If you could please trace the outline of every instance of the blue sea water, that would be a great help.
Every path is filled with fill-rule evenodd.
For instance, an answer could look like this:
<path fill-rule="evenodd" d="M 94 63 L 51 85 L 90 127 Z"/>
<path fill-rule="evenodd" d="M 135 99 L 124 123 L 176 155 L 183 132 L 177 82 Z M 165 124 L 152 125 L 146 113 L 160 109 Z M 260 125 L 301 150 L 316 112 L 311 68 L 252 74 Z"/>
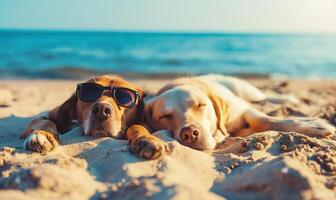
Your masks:
<path fill-rule="evenodd" d="M 163 33 L 138 33 L 106 32 L 26 31 L 2 30 L 0 34 L 0 78 L 44 76 L 49 69 L 57 69 L 75 68 L 103 72 L 155 74 L 172 73 L 189 73 L 193 74 L 204 73 L 245 74 L 268 74 L 274 76 L 313 78 L 317 77 L 328 78 L 336 78 L 336 35 L 330 35 L 248 34 Z"/>

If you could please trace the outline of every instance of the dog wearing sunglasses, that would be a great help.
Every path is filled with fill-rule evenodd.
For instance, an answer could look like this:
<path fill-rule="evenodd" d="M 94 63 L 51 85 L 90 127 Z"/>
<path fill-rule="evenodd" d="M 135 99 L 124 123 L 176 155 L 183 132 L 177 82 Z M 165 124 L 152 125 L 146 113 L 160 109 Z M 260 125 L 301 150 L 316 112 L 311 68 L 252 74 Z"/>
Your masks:
<path fill-rule="evenodd" d="M 99 137 L 111 137 L 119 139 L 128 139 L 131 151 L 141 157 L 149 159 L 154 159 L 164 154 L 168 151 L 167 145 L 160 139 L 150 134 L 145 126 L 141 125 L 136 125 L 142 117 L 143 113 L 144 103 L 143 99 L 145 95 L 143 91 L 138 87 L 117 76 L 109 76 L 105 75 L 93 78 L 83 83 L 78 84 L 76 92 L 67 100 L 64 103 L 50 111 L 47 116 L 42 116 L 32 120 L 23 132 L 20 138 L 25 138 L 24 147 L 29 150 L 39 152 L 46 152 L 50 151 L 60 144 L 59 135 L 67 132 L 73 128 L 76 124 L 81 127 L 84 135 L 89 135 Z"/>

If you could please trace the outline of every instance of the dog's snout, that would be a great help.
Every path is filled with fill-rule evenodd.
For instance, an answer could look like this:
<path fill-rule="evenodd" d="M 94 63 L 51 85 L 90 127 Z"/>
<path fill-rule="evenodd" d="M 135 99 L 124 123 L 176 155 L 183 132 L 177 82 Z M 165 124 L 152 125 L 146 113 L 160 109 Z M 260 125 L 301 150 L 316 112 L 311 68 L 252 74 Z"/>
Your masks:
<path fill-rule="evenodd" d="M 109 118 L 112 114 L 112 108 L 109 104 L 103 103 L 97 103 L 97 105 L 96 103 L 92 109 L 92 113 L 97 117 L 100 119 L 104 120 L 105 119 Z"/>
<path fill-rule="evenodd" d="M 193 142 L 197 140 L 200 134 L 199 130 L 194 126 L 187 126 L 189 127 L 185 127 L 181 129 L 180 134 L 180 138 L 185 142 Z"/>

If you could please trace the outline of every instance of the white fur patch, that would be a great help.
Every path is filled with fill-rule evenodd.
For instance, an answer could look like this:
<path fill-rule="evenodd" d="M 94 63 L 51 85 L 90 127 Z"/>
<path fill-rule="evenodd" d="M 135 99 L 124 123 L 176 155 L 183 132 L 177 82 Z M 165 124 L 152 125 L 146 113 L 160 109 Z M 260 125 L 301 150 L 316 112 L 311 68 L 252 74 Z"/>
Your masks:
<path fill-rule="evenodd" d="M 24 148 L 29 150 L 30 149 L 30 145 L 32 142 L 36 142 L 37 141 L 41 146 L 45 144 L 45 143 L 49 143 L 49 142 L 45 135 L 39 134 L 30 134 L 25 140 L 23 144 L 23 146 Z"/>
<path fill-rule="evenodd" d="M 23 144 L 23 148 L 25 149 L 29 149 L 29 145 L 31 142 L 32 141 L 36 139 L 36 135 L 34 134 L 30 134 L 25 140 Z"/>

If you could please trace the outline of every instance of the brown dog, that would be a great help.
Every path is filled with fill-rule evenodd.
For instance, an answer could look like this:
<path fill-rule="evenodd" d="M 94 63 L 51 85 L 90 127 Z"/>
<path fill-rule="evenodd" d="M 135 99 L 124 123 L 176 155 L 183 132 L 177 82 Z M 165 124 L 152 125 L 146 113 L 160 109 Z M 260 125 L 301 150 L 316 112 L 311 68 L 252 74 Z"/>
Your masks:
<path fill-rule="evenodd" d="M 144 158 L 153 159 L 162 155 L 168 151 L 166 143 L 151 135 L 145 127 L 140 125 L 134 125 L 141 118 L 143 111 L 143 104 L 144 92 L 138 87 L 117 76 L 105 76 L 94 77 L 84 83 L 78 85 L 75 93 L 61 105 L 50 111 L 47 116 L 43 116 L 33 120 L 29 124 L 20 137 L 25 138 L 24 147 L 30 150 L 40 152 L 46 152 L 51 150 L 59 144 L 59 139 L 58 135 L 69 131 L 73 126 L 75 120 L 82 129 L 84 135 L 90 135 L 100 137 L 110 137 L 129 140 L 131 151 L 136 154 Z"/>

